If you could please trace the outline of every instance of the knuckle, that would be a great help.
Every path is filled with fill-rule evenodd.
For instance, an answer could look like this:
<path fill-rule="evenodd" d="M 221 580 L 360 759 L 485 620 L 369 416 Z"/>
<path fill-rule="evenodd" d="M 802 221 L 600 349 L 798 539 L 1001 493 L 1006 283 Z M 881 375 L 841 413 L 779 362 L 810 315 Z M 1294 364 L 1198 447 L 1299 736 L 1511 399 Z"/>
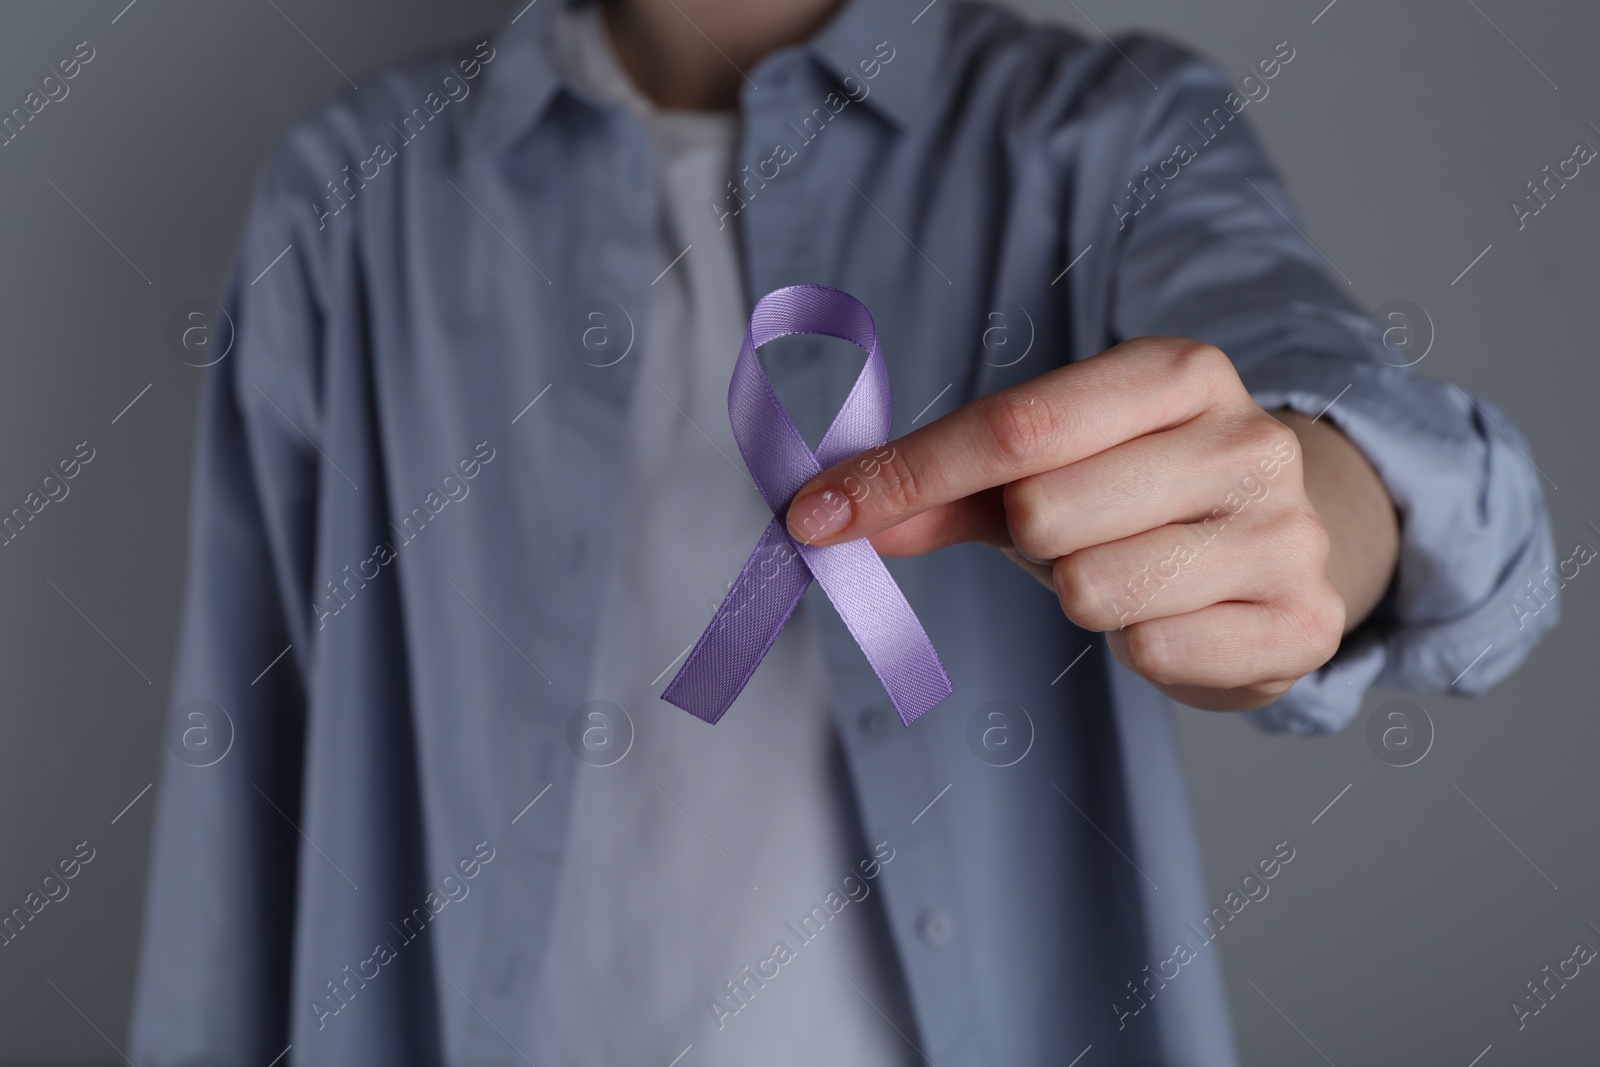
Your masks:
<path fill-rule="evenodd" d="M 1266 412 L 1258 410 L 1241 422 L 1234 432 L 1235 446 L 1246 463 L 1253 466 L 1257 460 L 1266 457 L 1279 457 L 1296 453 L 1298 440 L 1293 430 Z"/>
<path fill-rule="evenodd" d="M 1331 656 L 1342 640 L 1346 618 L 1346 610 L 1342 599 L 1330 587 L 1320 591 L 1299 608 L 1301 624 L 1319 655 Z"/>
<path fill-rule="evenodd" d="M 1305 529 L 1305 536 L 1312 547 L 1317 560 L 1325 564 L 1331 555 L 1331 538 L 1326 525 L 1319 514 L 1314 508 L 1307 506 L 1303 511 L 1301 519 Z"/>
<path fill-rule="evenodd" d="M 1300 451 L 1300 443 L 1298 435 L 1292 428 L 1275 417 L 1269 415 L 1267 418 L 1272 432 L 1270 438 L 1266 443 L 1274 455 L 1287 457 L 1286 462 L 1299 458 Z"/>
<path fill-rule="evenodd" d="M 1282 537 L 1290 557 L 1304 566 L 1319 570 L 1325 568 L 1329 558 L 1331 543 L 1327 529 L 1319 514 L 1308 504 L 1287 509 L 1280 518 Z"/>
<path fill-rule="evenodd" d="M 1195 341 L 1182 346 L 1174 354 L 1175 370 L 1182 379 L 1199 383 L 1205 386 L 1217 386 L 1237 377 L 1230 359 L 1222 350 L 1211 344 Z"/>
<path fill-rule="evenodd" d="M 1266 697 L 1269 701 L 1277 699 L 1289 690 L 1298 679 L 1279 679 L 1260 682 L 1256 683 L 1252 688 L 1262 696 Z"/>
<path fill-rule="evenodd" d="M 1147 622 L 1130 627 L 1124 632 L 1125 650 L 1129 668 L 1143 677 L 1155 683 L 1167 685 L 1176 683 L 1171 647 L 1163 628 Z"/>
<path fill-rule="evenodd" d="M 1002 500 L 1008 529 L 1014 545 L 1026 555 L 1039 559 L 1051 558 L 1058 554 L 1051 550 L 1049 533 L 1050 519 L 1049 503 L 1043 490 L 1036 480 L 1024 479 L 1006 485 L 1002 491 Z"/>
<path fill-rule="evenodd" d="M 892 448 L 887 456 L 874 456 L 875 471 L 868 481 L 869 489 L 875 489 L 881 500 L 880 507 L 887 512 L 901 514 L 917 510 L 922 496 L 920 480 L 904 449 Z"/>
<path fill-rule="evenodd" d="M 985 421 L 996 450 L 1007 463 L 1020 466 L 1037 456 L 1058 432 L 1057 418 L 1049 405 L 1035 396 L 1003 392 L 992 395 L 984 406 Z"/>
<path fill-rule="evenodd" d="M 1095 569 L 1084 553 L 1080 552 L 1059 558 L 1052 566 L 1052 575 L 1057 595 L 1064 613 L 1072 622 L 1086 629 L 1100 631 L 1115 628 L 1114 613 L 1107 609 L 1109 601 L 1097 591 L 1098 584 Z"/>
<path fill-rule="evenodd" d="M 1272 443 L 1271 448 L 1269 466 L 1276 471 L 1288 472 L 1292 481 L 1297 484 L 1303 484 L 1304 456 L 1302 444 L 1298 434 L 1291 428 L 1273 419 L 1282 431 Z"/>

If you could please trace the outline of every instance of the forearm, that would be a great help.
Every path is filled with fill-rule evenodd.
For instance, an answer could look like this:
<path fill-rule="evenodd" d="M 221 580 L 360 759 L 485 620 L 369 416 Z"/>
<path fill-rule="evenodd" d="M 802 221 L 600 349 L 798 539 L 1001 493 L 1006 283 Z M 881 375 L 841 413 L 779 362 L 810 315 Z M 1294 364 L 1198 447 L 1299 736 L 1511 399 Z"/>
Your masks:
<path fill-rule="evenodd" d="M 1386 487 L 1364 454 L 1325 418 L 1314 419 L 1285 409 L 1271 413 L 1295 432 L 1301 444 L 1306 495 L 1326 526 L 1329 538 L 1328 576 L 1346 605 L 1345 633 L 1354 629 L 1370 615 L 1387 590 L 1397 564 L 1400 539 L 1399 520 Z"/>

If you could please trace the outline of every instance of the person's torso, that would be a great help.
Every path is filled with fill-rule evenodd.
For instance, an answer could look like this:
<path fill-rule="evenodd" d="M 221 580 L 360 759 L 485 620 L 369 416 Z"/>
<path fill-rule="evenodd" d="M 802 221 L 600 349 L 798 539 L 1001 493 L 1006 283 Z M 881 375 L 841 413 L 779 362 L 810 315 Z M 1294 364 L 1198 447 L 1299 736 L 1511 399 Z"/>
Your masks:
<path fill-rule="evenodd" d="M 715 380 L 653 379 L 654 294 L 698 249 L 661 277 L 662 202 L 648 129 L 625 109 L 558 86 L 536 69 L 537 35 L 500 39 L 473 92 L 394 149 L 395 159 L 327 227 L 346 248 L 327 286 L 360 310 L 325 324 L 334 342 L 319 384 L 330 450 L 371 454 L 383 481 L 358 497 L 330 494 L 317 551 L 329 560 L 361 559 L 377 538 L 394 538 L 399 633 L 382 660 L 405 671 L 429 871 L 474 835 L 507 841 L 481 890 L 432 950 L 477 1010 L 523 1036 L 558 931 L 555 917 L 591 774 L 675 766 L 666 733 L 694 727 L 710 751 L 757 725 L 738 707 L 710 732 L 667 705 L 628 708 L 638 751 L 611 769 L 582 759 L 583 705 L 605 689 L 608 662 L 638 646 L 654 657 L 617 684 L 645 691 L 698 631 L 616 638 L 618 559 L 671 569 L 679 557 L 673 538 L 694 537 L 695 570 L 667 578 L 674 613 L 691 590 L 702 607 L 737 571 L 765 516 L 747 508 L 747 528 L 697 523 L 694 499 L 656 500 L 676 533 L 629 527 L 657 477 L 739 494 L 738 455 L 720 456 L 692 425 L 718 421 Z M 873 885 L 905 981 L 921 1053 L 942 1064 L 1047 1062 L 1118 1033 L 1110 1003 L 1154 956 L 1145 946 L 1149 887 L 1106 846 L 1118 839 L 1150 866 L 1129 828 L 1123 746 L 1103 644 L 1067 623 L 1054 599 L 996 552 L 971 544 L 888 565 L 948 666 L 956 695 L 908 729 L 896 723 L 878 682 L 819 589 L 809 591 L 799 617 L 818 659 L 775 660 L 761 682 L 777 690 L 809 683 L 819 661 L 825 688 L 803 700 L 829 717 L 859 811 L 860 842 L 894 848 Z M 942 3 L 896 39 L 856 13 L 829 31 L 833 54 L 855 56 L 850 84 L 802 50 L 784 50 L 750 71 L 738 129 L 735 184 L 706 203 L 706 219 L 737 234 L 744 301 L 783 285 L 813 281 L 848 290 L 872 309 L 892 378 L 897 436 L 978 396 L 1099 350 L 1113 334 L 1104 309 L 1111 277 L 1085 248 L 1111 242 L 1114 169 L 1084 162 L 1088 149 L 1114 156 L 1134 132 L 1069 119 L 1109 62 L 1064 33 L 1025 30 L 991 8 Z M 772 356 L 768 373 L 802 431 L 815 440 L 860 367 L 825 346 L 797 343 Z M 734 796 L 713 832 L 678 826 L 671 846 L 708 852 L 701 874 L 757 895 L 705 839 L 734 858 L 780 847 L 784 828 L 741 824 Z M 427 514 L 426 528 L 401 544 L 394 530 L 479 441 L 493 451 L 465 496 Z M 425 64 L 404 79 L 363 87 L 356 124 L 374 132 L 435 78 Z M 359 599 L 326 620 L 324 660 L 378 664 L 340 613 L 360 610 Z M 504 1056 L 501 1039 L 465 1010 L 446 1032 L 460 1055 Z M 1177 778 L 1158 709 L 1147 711 L 1156 746 L 1142 755 L 1146 773 Z M 676 444 L 670 452 L 636 452 L 636 422 L 645 411 Z M 648 892 L 650 844 L 611 853 Z M 1136 1062 L 1159 1043 L 1155 1028 L 1115 1038 Z M 312 680 L 321 701 L 361 683 L 324 674 Z M 996 755 L 994 724 L 1004 722 L 1021 755 Z M 815 768 L 825 734 L 796 734 Z M 733 363 L 733 336 L 697 371 Z"/>

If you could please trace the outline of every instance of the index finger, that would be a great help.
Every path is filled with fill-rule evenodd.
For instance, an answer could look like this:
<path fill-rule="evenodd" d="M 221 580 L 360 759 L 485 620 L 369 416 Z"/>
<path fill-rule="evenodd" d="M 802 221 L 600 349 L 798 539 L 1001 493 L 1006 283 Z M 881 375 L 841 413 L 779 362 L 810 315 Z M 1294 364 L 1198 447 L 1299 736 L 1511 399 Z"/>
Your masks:
<path fill-rule="evenodd" d="M 1018 385 L 974 400 L 923 428 L 833 466 L 804 485 L 792 500 L 787 519 L 790 535 L 803 542 L 824 546 L 870 536 L 931 509 L 1015 480 L 1068 465 L 1127 441 L 1187 422 L 1242 388 L 1229 358 L 1212 346 L 1177 338 L 1139 338 Z"/>

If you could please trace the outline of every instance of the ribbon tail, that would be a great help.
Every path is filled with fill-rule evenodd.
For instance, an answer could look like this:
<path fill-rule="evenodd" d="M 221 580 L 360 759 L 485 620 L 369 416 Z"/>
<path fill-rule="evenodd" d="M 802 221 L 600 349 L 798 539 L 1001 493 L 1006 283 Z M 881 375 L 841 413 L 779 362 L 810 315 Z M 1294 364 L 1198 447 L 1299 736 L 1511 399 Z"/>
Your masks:
<path fill-rule="evenodd" d="M 661 698 L 712 725 L 719 721 L 742 691 L 792 615 L 813 577 L 779 517 L 773 518 L 731 588 L 676 675 L 661 694 Z"/>
<path fill-rule="evenodd" d="M 878 555 L 865 540 L 824 547 L 799 544 L 798 550 L 878 676 L 904 725 L 908 725 L 952 694 L 953 688 L 940 658 L 914 612 Z"/>

